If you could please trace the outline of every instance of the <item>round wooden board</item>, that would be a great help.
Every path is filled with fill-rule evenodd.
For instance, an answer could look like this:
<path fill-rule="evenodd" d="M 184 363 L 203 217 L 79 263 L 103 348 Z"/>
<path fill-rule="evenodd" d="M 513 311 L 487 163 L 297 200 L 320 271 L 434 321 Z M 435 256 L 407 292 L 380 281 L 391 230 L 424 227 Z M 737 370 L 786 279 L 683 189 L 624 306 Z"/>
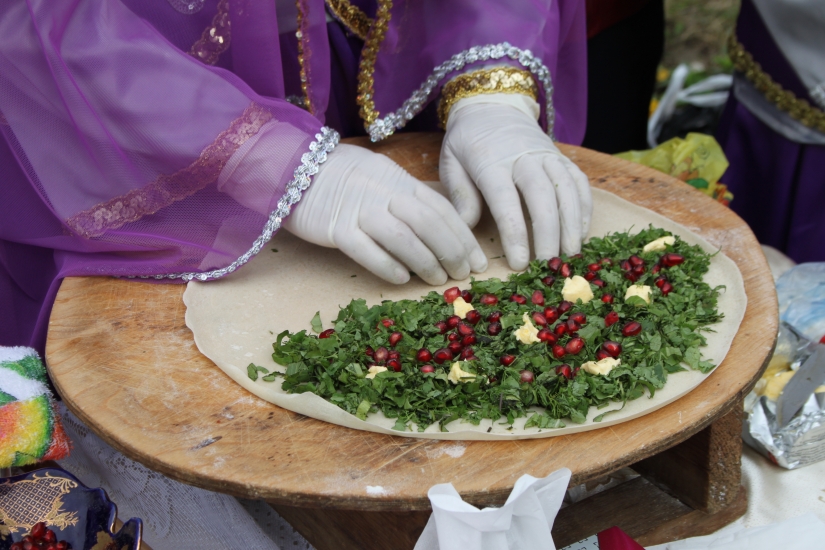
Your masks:
<path fill-rule="evenodd" d="M 501 504 L 522 473 L 542 477 L 561 467 L 571 468 L 575 484 L 626 466 L 686 439 L 731 409 L 755 384 L 774 346 L 778 320 L 774 283 L 761 249 L 748 226 L 731 211 L 676 179 L 635 164 L 578 147 L 562 146 L 562 150 L 589 175 L 592 184 L 671 218 L 722 248 L 741 268 L 748 300 L 746 314 L 725 361 L 693 392 L 666 407 L 638 419 L 603 429 L 546 439 L 511 441 L 436 441 L 397 437 L 347 429 L 289 412 L 251 395 L 200 354 L 184 321 L 183 285 L 161 285 L 106 278 L 68 278 L 64 280 L 52 311 L 46 352 L 50 374 L 66 405 L 104 440 L 134 460 L 175 479 L 208 489 L 287 505 L 368 510 L 428 510 L 427 490 L 433 484 L 451 481 L 464 498 L 478 505 Z M 346 140 L 389 155 L 421 180 L 436 180 L 441 134 L 400 134 L 374 146 L 365 139 Z"/>

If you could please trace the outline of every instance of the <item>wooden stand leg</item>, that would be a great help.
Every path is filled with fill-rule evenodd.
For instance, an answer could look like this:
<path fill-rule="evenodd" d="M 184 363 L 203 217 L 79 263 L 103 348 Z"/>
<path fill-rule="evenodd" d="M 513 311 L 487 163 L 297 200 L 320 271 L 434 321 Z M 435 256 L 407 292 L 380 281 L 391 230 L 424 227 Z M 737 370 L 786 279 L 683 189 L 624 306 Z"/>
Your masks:
<path fill-rule="evenodd" d="M 660 487 L 696 510 L 709 513 L 715 513 L 729 506 L 737 499 L 741 483 L 742 423 L 742 405 L 739 401 L 731 411 L 703 430 L 687 440 L 654 456 L 634 464 L 632 468 Z"/>

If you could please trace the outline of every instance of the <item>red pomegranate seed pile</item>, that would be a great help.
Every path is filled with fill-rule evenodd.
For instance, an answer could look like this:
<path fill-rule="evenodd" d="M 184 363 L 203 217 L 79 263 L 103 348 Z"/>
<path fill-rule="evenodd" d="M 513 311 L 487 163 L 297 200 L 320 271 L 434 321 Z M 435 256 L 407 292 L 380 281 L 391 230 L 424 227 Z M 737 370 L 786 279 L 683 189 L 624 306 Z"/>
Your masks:
<path fill-rule="evenodd" d="M 23 539 L 10 545 L 9 550 L 67 550 L 72 547 L 65 541 L 58 541 L 55 531 L 47 528 L 44 522 L 39 522 L 33 526 L 29 534 L 23 537 Z"/>

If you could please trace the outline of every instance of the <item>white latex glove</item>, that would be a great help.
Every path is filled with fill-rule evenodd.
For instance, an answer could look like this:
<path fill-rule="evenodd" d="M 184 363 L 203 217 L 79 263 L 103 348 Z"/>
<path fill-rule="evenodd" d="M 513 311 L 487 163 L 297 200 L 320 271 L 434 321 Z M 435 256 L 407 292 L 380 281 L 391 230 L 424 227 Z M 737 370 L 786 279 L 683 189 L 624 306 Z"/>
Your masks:
<path fill-rule="evenodd" d="M 511 267 L 517 270 L 526 268 L 530 255 L 526 226 L 519 195 L 519 191 L 530 212 L 536 257 L 546 259 L 558 255 L 560 250 L 568 255 L 579 252 L 582 240 L 586 236 L 592 211 L 592 201 L 588 178 L 575 164 L 562 154 L 537 123 L 538 104 L 529 97 L 515 94 L 489 94 L 459 100 L 450 111 L 440 159 L 440 178 L 449 190 L 452 202 L 465 222 L 473 227 L 480 219 L 483 195 L 498 226 L 505 254 Z"/>
<path fill-rule="evenodd" d="M 392 283 L 401 284 L 410 280 L 409 269 L 432 285 L 446 284 L 448 276 L 459 280 L 468 277 L 471 271 L 482 272 L 487 268 L 487 259 L 469 228 L 462 220 L 448 200 L 413 177 L 387 157 L 356 146 L 340 144 L 330 155 L 284 224 L 286 229 L 300 238 L 319 245 L 338 248 L 374 274 Z"/>

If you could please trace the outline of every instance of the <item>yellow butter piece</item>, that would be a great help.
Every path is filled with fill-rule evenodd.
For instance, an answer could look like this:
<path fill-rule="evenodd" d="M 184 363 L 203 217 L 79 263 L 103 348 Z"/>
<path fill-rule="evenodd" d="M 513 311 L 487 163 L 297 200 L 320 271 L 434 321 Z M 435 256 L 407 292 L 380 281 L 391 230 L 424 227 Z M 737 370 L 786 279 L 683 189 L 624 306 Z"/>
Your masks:
<path fill-rule="evenodd" d="M 582 367 L 587 373 L 598 375 L 608 375 L 613 369 L 621 364 L 621 360 L 612 357 L 608 357 L 598 361 L 589 361 L 583 364 Z"/>
<path fill-rule="evenodd" d="M 624 298 L 626 302 L 629 297 L 636 296 L 642 298 L 645 302 L 649 304 L 651 300 L 650 296 L 651 292 L 651 287 L 646 285 L 631 285 L 626 292 L 626 293 Z"/>
<path fill-rule="evenodd" d="M 523 313 L 523 320 L 524 324 L 515 331 L 514 334 L 515 338 L 524 344 L 532 344 L 540 342 L 539 338 L 537 336 L 538 330 L 531 322 L 527 313 Z"/>
<path fill-rule="evenodd" d="M 563 286 L 562 293 L 564 300 L 574 303 L 580 299 L 584 305 L 586 303 L 593 299 L 594 295 L 588 281 L 582 277 L 575 274 L 572 278 L 566 278 Z"/>
<path fill-rule="evenodd" d="M 375 377 L 378 373 L 383 372 L 389 370 L 385 367 L 381 366 L 373 366 L 368 369 L 368 373 L 365 378 L 371 379 L 375 378 Z"/>
<path fill-rule="evenodd" d="M 453 303 L 454 310 L 454 314 L 462 319 L 466 319 L 466 314 L 476 308 L 472 305 L 467 303 L 462 297 L 457 297 Z"/>
<path fill-rule="evenodd" d="M 776 401 L 784 389 L 784 388 L 796 372 L 791 370 L 780 373 L 767 381 L 763 395 L 767 396 L 771 401 Z"/>
<path fill-rule="evenodd" d="M 448 375 L 448 380 L 454 384 L 463 383 L 467 383 L 475 380 L 476 376 L 475 374 L 465 371 L 461 369 L 461 362 L 454 362 Z"/>
<path fill-rule="evenodd" d="M 675 242 L 675 236 L 666 236 L 657 239 L 647 244 L 643 247 L 643 252 L 660 251 L 666 250 L 667 244 L 672 246 Z"/>

